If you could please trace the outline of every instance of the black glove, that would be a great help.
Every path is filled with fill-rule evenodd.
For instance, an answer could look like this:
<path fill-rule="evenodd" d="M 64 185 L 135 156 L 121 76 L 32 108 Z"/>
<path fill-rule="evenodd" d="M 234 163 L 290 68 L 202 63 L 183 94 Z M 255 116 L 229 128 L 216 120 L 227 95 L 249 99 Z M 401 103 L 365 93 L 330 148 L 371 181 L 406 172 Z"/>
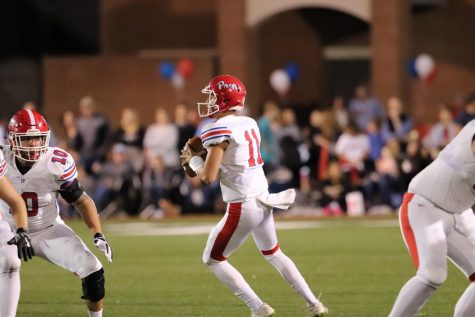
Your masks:
<path fill-rule="evenodd" d="M 35 254 L 34 250 L 31 244 L 31 240 L 29 236 L 28 235 L 28 231 L 27 231 L 22 228 L 18 228 L 15 237 L 8 241 L 7 244 L 10 245 L 14 245 L 14 243 L 17 247 L 18 255 L 19 260 L 23 257 L 24 261 L 28 261 L 28 257 L 30 260 Z"/>
<path fill-rule="evenodd" d="M 108 261 L 108 262 L 112 262 L 113 254 L 109 244 L 102 233 L 96 233 L 94 236 L 94 245 L 104 253 Z"/>

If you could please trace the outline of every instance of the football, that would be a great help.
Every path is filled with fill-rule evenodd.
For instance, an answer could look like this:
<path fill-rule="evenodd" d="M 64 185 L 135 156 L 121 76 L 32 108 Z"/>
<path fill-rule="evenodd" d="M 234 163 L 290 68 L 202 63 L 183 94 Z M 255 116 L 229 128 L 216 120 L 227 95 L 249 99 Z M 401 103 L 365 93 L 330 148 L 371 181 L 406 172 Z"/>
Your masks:
<path fill-rule="evenodd" d="M 189 139 L 185 146 L 186 147 L 188 147 L 191 151 L 193 155 L 197 155 L 201 156 L 206 161 L 207 151 L 203 146 L 201 138 L 196 136 L 190 139 Z M 189 167 L 189 164 L 185 163 L 186 164 L 182 164 L 186 174 L 190 177 L 195 177 L 196 173 Z"/>
<path fill-rule="evenodd" d="M 193 155 L 200 155 L 205 161 L 207 153 L 207 152 L 203 145 L 201 138 L 195 136 L 188 140 L 187 144 L 191 151 L 192 151 Z"/>

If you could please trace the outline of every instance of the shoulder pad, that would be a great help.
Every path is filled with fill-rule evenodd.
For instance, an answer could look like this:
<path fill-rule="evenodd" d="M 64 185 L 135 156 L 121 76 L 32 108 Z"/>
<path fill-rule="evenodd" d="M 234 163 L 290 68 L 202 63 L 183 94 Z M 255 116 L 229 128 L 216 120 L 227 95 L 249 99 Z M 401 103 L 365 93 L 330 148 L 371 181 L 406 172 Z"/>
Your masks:
<path fill-rule="evenodd" d="M 52 172 L 56 175 L 57 179 L 60 184 L 74 180 L 78 175 L 75 162 L 72 156 L 67 152 L 60 148 L 56 147 L 51 149 L 51 152 L 48 159 L 49 160 L 48 164 L 52 167 Z"/>

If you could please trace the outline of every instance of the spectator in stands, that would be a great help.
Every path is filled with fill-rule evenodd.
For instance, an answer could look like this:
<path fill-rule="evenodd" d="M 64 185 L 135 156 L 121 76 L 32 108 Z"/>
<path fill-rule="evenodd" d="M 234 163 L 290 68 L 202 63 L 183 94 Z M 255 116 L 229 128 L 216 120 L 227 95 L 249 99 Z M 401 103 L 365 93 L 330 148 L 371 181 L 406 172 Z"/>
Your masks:
<path fill-rule="evenodd" d="M 80 136 L 77 131 L 76 124 L 76 118 L 74 112 L 68 110 L 64 112 L 61 116 L 60 125 L 61 129 L 60 130 L 59 146 L 66 149 L 74 149 L 79 147 L 81 142 Z"/>
<path fill-rule="evenodd" d="M 270 170 L 274 164 L 278 164 L 279 154 L 279 149 L 275 133 L 278 129 L 279 126 L 280 110 L 278 106 L 275 102 L 271 101 L 267 101 L 264 105 L 263 114 L 258 120 L 258 124 L 261 134 L 261 142 L 260 146 L 261 150 L 261 156 L 265 163 L 264 168 L 266 172 Z"/>
<path fill-rule="evenodd" d="M 380 122 L 377 120 L 372 120 L 368 123 L 367 132 L 369 138 L 371 150 L 370 151 L 369 157 L 370 161 L 374 162 L 380 158 L 382 149 L 384 146 L 385 142 L 383 138 L 383 134 L 380 127 Z"/>
<path fill-rule="evenodd" d="M 345 106 L 344 99 L 342 96 L 336 96 L 333 98 L 332 107 L 333 115 L 336 121 L 338 128 L 339 131 L 343 131 L 346 126 L 348 125 L 349 119 L 349 114 Z"/>
<path fill-rule="evenodd" d="M 141 196 L 140 191 L 141 186 L 139 177 L 134 171 L 132 166 L 127 162 L 127 149 L 124 144 L 118 143 L 112 147 L 110 160 L 103 164 L 96 162 L 93 166 L 94 171 L 98 178 L 96 187 L 92 194 L 94 200 L 98 206 L 98 209 L 103 211 L 104 218 L 118 211 L 123 211 L 130 215 L 136 215 L 139 210 L 140 200 Z"/>
<path fill-rule="evenodd" d="M 399 176 L 399 166 L 396 157 L 398 154 L 391 151 L 390 146 L 385 146 L 382 150 L 380 159 L 376 160 L 376 171 L 379 177 L 377 183 L 378 190 L 380 195 L 382 204 L 391 207 L 394 211 L 402 202 L 402 198 L 405 187 L 403 187 L 403 183 Z M 399 145 L 395 141 L 393 144 Z"/>
<path fill-rule="evenodd" d="M 331 160 L 328 165 L 325 178 L 322 181 L 320 186 L 322 195 L 319 201 L 319 205 L 323 208 L 323 212 L 325 216 L 340 215 L 346 213 L 346 194 L 352 191 L 352 186 L 350 181 L 341 169 L 339 162 L 336 160 Z"/>
<path fill-rule="evenodd" d="M 353 185 L 359 185 L 361 178 L 365 172 L 365 161 L 369 156 L 371 147 L 368 135 L 362 132 L 354 122 L 350 120 L 349 124 L 337 140 L 335 148 L 335 152 L 338 157 L 343 169 L 343 171 L 349 173 Z"/>
<path fill-rule="evenodd" d="M 438 122 L 433 125 L 423 140 L 423 144 L 430 152 L 433 159 L 440 150 L 446 146 L 459 131 L 458 125 L 454 121 L 450 109 L 445 105 L 441 105 L 438 114 Z"/>
<path fill-rule="evenodd" d="M 149 126 L 146 131 L 144 139 L 144 146 L 146 161 L 148 162 L 156 156 L 160 156 L 162 159 L 165 167 L 174 169 L 179 166 L 179 153 L 177 148 L 178 138 L 178 131 L 177 127 L 169 122 L 169 117 L 167 111 L 161 107 L 156 110 L 155 123 Z"/>
<path fill-rule="evenodd" d="M 164 212 L 162 209 L 161 204 L 164 199 L 168 199 L 170 189 L 173 185 L 173 183 L 178 181 L 171 179 L 175 177 L 176 171 L 170 168 L 166 168 L 163 162 L 162 156 L 157 154 L 150 157 L 149 167 L 143 172 L 143 204 L 144 208 L 140 214 L 140 218 L 160 218 L 164 216 Z M 180 180 L 178 182 L 184 177 L 183 172 L 181 172 Z"/>
<path fill-rule="evenodd" d="M 474 93 L 468 97 L 463 108 L 459 113 L 456 118 L 455 121 L 459 126 L 459 128 L 463 127 L 466 124 L 472 120 L 475 119 L 475 93 Z"/>
<path fill-rule="evenodd" d="M 407 142 L 408 136 L 413 126 L 413 122 L 411 118 L 404 112 L 403 105 L 400 99 L 396 97 L 390 97 L 387 102 L 387 114 L 382 122 L 381 130 L 384 142 L 386 143 L 391 139 L 397 139 L 400 144 L 404 146 Z"/>
<path fill-rule="evenodd" d="M 292 187 L 298 186 L 299 176 L 299 171 L 302 164 L 299 149 L 299 147 L 302 143 L 300 130 L 296 122 L 295 114 L 293 110 L 288 108 L 282 110 L 280 129 L 276 133 L 280 150 L 280 164 L 284 166 L 290 170 L 292 174 Z"/>
<path fill-rule="evenodd" d="M 319 180 L 323 179 L 331 151 L 333 134 L 332 126 L 328 119 L 328 114 L 318 110 L 314 110 L 310 113 L 309 120 L 309 126 L 305 128 L 305 139 L 309 152 L 309 157 L 306 164 L 310 169 L 310 181 Z"/>
<path fill-rule="evenodd" d="M 406 147 L 405 153 L 404 153 L 400 162 L 401 179 L 403 183 L 403 188 L 408 188 L 409 183 L 412 179 L 417 174 L 428 165 L 429 165 L 431 161 L 429 153 L 421 146 L 420 140 L 414 138 L 409 140 Z"/>
<path fill-rule="evenodd" d="M 189 112 L 187 106 L 182 103 L 178 103 L 175 108 L 174 119 L 174 123 L 178 130 L 178 137 L 177 150 L 180 151 L 184 146 L 188 140 L 193 137 L 195 133 L 196 127 L 189 122 Z"/>
<path fill-rule="evenodd" d="M 119 143 L 141 150 L 143 147 L 143 142 L 145 133 L 145 129 L 141 123 L 140 118 L 138 113 L 135 109 L 129 108 L 124 108 L 121 113 L 119 126 L 114 133 L 113 138 L 114 142 Z"/>
<path fill-rule="evenodd" d="M 375 98 L 369 95 L 368 88 L 363 85 L 358 85 L 355 90 L 355 97 L 350 100 L 349 105 L 349 112 L 351 116 L 355 121 L 357 125 L 360 130 L 365 131 L 369 122 L 375 119 L 382 119 L 384 111 L 382 106 L 380 102 Z"/>
<path fill-rule="evenodd" d="M 171 209 L 168 213 L 179 213 L 183 215 L 189 214 L 206 213 L 214 213 L 222 211 L 219 205 L 221 194 L 219 183 L 215 182 L 210 184 L 204 184 L 199 177 L 184 177 L 182 172 L 181 177 L 175 176 L 171 183 L 172 185 L 168 194 L 168 199 L 163 199 L 160 203 L 161 208 L 166 212 Z M 174 208 L 177 211 L 173 211 Z"/>
<path fill-rule="evenodd" d="M 109 126 L 106 118 L 102 115 L 96 112 L 96 102 L 92 96 L 84 96 L 79 103 L 80 116 L 77 118 L 76 123 L 77 132 L 79 136 L 77 140 L 81 141 L 73 148 L 80 153 L 81 162 L 84 166 L 87 173 L 92 175 L 92 165 L 96 162 L 103 162 L 107 151 L 107 146 L 109 135 Z"/>
<path fill-rule="evenodd" d="M 120 120 L 120 124 L 114 133 L 113 138 L 114 142 L 124 144 L 127 150 L 127 161 L 133 166 L 134 170 L 138 173 L 142 171 L 144 165 L 143 148 L 143 142 L 145 133 L 145 129 L 141 123 L 139 115 L 135 109 L 129 108 L 122 109 Z"/>

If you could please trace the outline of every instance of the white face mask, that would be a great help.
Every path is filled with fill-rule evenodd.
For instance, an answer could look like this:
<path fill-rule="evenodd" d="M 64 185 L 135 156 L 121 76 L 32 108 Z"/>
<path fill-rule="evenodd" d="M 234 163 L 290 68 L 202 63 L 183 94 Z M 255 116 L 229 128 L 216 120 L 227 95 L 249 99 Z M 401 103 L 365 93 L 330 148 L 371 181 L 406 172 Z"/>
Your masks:
<path fill-rule="evenodd" d="M 39 160 L 46 152 L 48 148 L 49 144 L 50 135 L 50 131 L 45 132 L 33 131 L 29 131 L 26 133 L 19 133 L 9 132 L 9 138 L 12 149 L 13 154 L 18 158 L 25 161 L 31 162 L 35 162 Z"/>
<path fill-rule="evenodd" d="M 207 117 L 219 111 L 219 107 L 220 106 L 216 105 L 217 97 L 215 92 L 211 90 L 207 87 L 200 91 L 204 94 L 208 95 L 208 98 L 206 102 L 198 102 L 198 113 L 200 117 Z"/>

